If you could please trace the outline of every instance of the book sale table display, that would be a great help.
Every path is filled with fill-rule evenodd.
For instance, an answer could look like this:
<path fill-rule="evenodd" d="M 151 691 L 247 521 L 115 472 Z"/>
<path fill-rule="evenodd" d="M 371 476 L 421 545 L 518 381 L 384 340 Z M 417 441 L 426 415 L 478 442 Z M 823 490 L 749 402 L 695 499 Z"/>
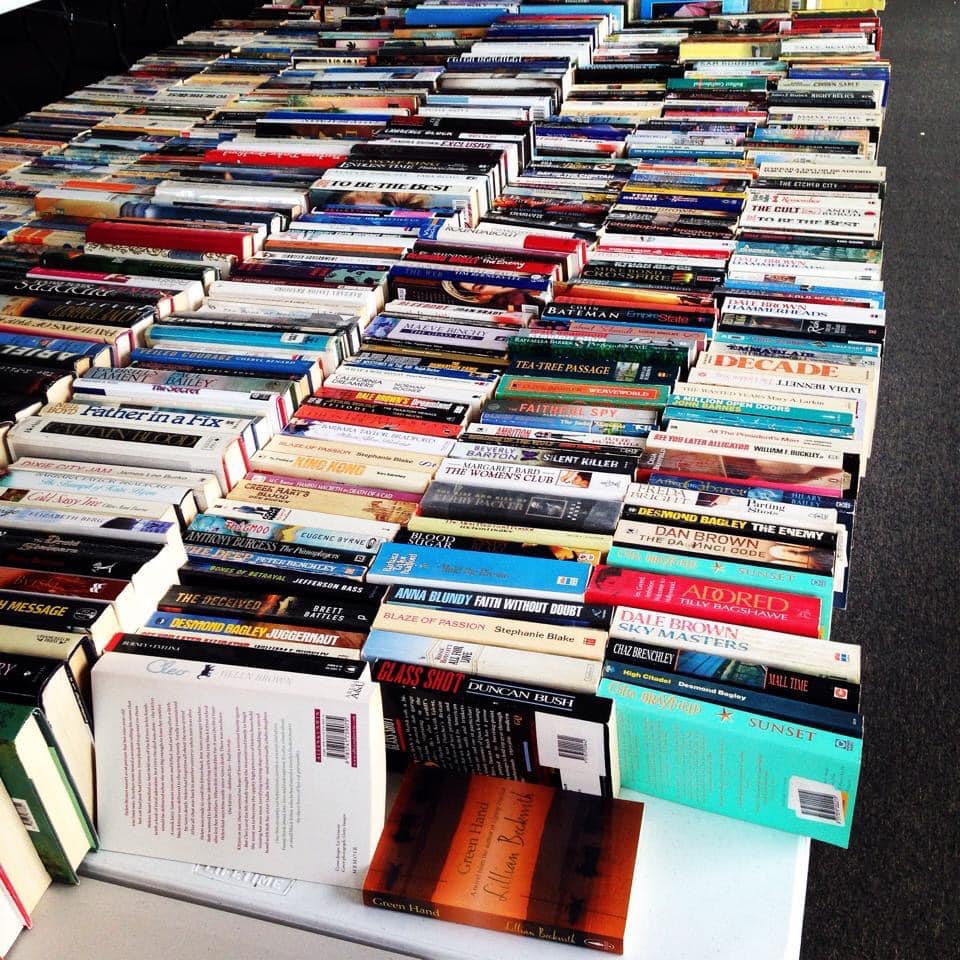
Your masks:
<path fill-rule="evenodd" d="M 881 54 L 883 0 L 569 0 L 446 0 L 253 4 L 245 18 L 223 19 L 0 129 L 0 956 L 14 945 L 51 883 L 76 884 L 83 875 L 425 958 L 573 955 L 570 947 L 678 960 L 798 957 L 810 840 L 847 847 L 854 821 L 863 739 L 860 647 L 831 639 L 835 612 L 861 599 L 848 588 L 860 487 L 867 482 L 885 330 L 881 227 L 886 170 L 876 162 L 891 67 Z"/>

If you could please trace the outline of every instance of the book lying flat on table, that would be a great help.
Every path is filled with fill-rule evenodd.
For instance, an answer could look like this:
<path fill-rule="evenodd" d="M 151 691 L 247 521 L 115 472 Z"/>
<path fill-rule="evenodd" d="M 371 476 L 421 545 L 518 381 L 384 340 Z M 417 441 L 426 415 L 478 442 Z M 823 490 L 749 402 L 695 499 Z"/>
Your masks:
<path fill-rule="evenodd" d="M 364 884 L 365 905 L 492 929 L 553 942 L 589 947 L 606 952 L 623 953 L 623 939 L 644 805 L 478 775 L 455 774 L 424 766 L 412 766 L 403 781 Z"/>

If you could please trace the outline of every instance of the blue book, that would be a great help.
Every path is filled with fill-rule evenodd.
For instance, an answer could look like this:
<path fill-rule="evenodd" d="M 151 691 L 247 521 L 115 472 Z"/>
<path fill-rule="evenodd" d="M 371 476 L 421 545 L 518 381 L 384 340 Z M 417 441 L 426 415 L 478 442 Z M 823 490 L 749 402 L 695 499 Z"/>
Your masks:
<path fill-rule="evenodd" d="M 789 419 L 812 421 L 823 423 L 850 426 L 854 424 L 854 415 L 848 412 L 829 410 L 818 410 L 803 406 L 802 401 L 796 406 L 773 403 L 764 403 L 761 399 L 754 403 L 731 401 L 693 395 L 676 394 L 670 397 L 669 406 L 677 411 L 678 417 L 681 410 L 716 411 L 731 414 L 760 417 L 769 417 L 782 420 Z"/>
<path fill-rule="evenodd" d="M 308 334 L 292 332 L 231 329 L 219 327 L 209 328 L 201 326 L 171 326 L 160 323 L 149 328 L 149 339 L 158 343 L 167 341 L 178 342 L 191 341 L 199 344 L 242 346 L 254 348 L 289 349 L 291 353 L 325 352 L 336 344 L 336 338 L 323 334 Z M 202 324 L 202 318 L 197 322 Z"/>
<path fill-rule="evenodd" d="M 838 341 L 834 342 L 782 337 L 771 337 L 758 334 L 743 333 L 731 331 L 718 331 L 713 338 L 714 342 L 727 344 L 793 350 L 801 350 L 854 357 L 880 357 L 881 351 L 880 344 Z"/>
<path fill-rule="evenodd" d="M 280 379 L 292 376 L 298 377 L 311 376 L 315 367 L 312 362 L 261 357 L 244 357 L 232 354 L 205 352 L 192 352 L 177 350 L 140 348 L 132 351 L 130 360 L 134 363 L 157 363 L 165 366 L 211 368 L 269 379 Z"/>
<path fill-rule="evenodd" d="M 650 424 L 623 422 L 613 422 L 602 420 L 584 420 L 566 417 L 551 417 L 501 412 L 484 412 L 481 417 L 481 423 L 487 424 L 580 433 L 607 434 L 626 436 L 646 437 L 655 427 Z"/>
<path fill-rule="evenodd" d="M 185 548 L 188 559 L 217 562 L 227 562 L 317 576 L 329 576 L 361 580 L 366 572 L 366 567 L 360 565 L 326 562 L 251 551 L 212 546 L 197 545 L 187 543 Z"/>
<path fill-rule="evenodd" d="M 644 666 L 607 659 L 603 671 L 606 679 L 623 681 L 641 687 L 692 697 L 703 702 L 726 705 L 756 713 L 796 722 L 851 737 L 862 737 L 862 718 L 859 714 L 804 701 L 780 697 L 773 694 L 720 682 L 709 678 L 692 677 L 661 671 Z"/>
<path fill-rule="evenodd" d="M 687 408 L 680 406 L 666 406 L 663 415 L 663 423 L 674 420 L 787 433 L 847 439 L 856 437 L 857 431 L 853 426 L 836 424 L 819 423 L 807 420 L 793 419 L 778 419 L 774 417 L 717 411 L 718 410 Z"/>
<path fill-rule="evenodd" d="M 624 26 L 624 5 L 617 3 L 593 3 L 577 4 L 573 6 L 563 3 L 523 3 L 521 12 L 525 15 L 569 15 L 573 12 L 577 15 L 598 15 L 611 17 L 614 30 L 621 30 Z"/>
<path fill-rule="evenodd" d="M 493 593 L 582 602 L 592 568 L 590 564 L 573 561 L 560 561 L 462 550 L 389 543 L 385 543 L 380 549 L 367 575 L 367 582 L 419 586 L 450 590 L 452 598 L 456 591 L 485 591 Z"/>
<path fill-rule="evenodd" d="M 510 8 L 506 6 L 501 7 L 483 6 L 431 7 L 414 7 L 406 10 L 404 18 L 406 27 L 419 26 L 442 26 L 451 25 L 474 26 L 489 26 L 502 16 L 511 12 Z"/>

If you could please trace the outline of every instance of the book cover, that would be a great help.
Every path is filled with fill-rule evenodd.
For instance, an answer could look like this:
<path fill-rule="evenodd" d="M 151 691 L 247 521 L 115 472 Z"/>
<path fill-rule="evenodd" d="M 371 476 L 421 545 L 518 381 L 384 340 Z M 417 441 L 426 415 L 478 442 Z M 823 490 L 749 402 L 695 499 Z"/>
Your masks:
<path fill-rule="evenodd" d="M 546 786 L 516 783 L 479 775 L 463 775 L 417 766 L 408 772 L 393 807 L 363 888 L 365 905 L 621 954 L 644 808 L 642 804 L 564 792 Z"/>
<path fill-rule="evenodd" d="M 623 786 L 657 797 L 846 847 L 849 841 L 860 766 L 862 740 L 687 697 L 612 680 L 602 680 L 599 694 L 613 697 L 617 711 Z"/>
<path fill-rule="evenodd" d="M 384 821 L 385 773 L 379 688 L 362 678 L 313 676 L 270 667 L 134 653 L 107 652 L 93 670 L 95 723 L 98 731 L 98 801 L 100 826 L 105 848 L 124 852 L 206 863 L 358 888 Z"/>

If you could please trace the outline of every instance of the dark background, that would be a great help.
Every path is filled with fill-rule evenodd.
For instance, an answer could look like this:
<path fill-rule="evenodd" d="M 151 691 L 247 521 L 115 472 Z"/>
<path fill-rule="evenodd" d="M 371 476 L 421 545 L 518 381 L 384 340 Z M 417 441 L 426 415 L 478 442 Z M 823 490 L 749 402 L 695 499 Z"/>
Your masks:
<path fill-rule="evenodd" d="M 813 844 L 802 960 L 933 960 L 960 957 L 960 854 L 958 645 L 960 504 L 957 419 L 960 312 L 960 7 L 952 0 L 889 0 L 883 54 L 893 61 L 893 80 L 881 150 L 889 185 L 885 209 L 885 279 L 888 292 L 888 328 L 874 453 L 858 507 L 850 608 L 836 617 L 835 639 L 864 645 L 865 723 L 864 765 L 850 850 Z M 254 0 L 46 0 L 34 8 L 0 17 L 0 121 L 10 119 L 109 73 L 122 71 L 130 61 L 217 17 L 243 14 Z"/>

